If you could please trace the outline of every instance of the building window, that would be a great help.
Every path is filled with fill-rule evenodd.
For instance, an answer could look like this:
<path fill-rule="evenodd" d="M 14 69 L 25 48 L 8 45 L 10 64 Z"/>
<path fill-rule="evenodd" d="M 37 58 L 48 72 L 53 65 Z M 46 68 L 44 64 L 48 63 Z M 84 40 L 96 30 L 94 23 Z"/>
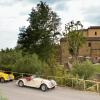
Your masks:
<path fill-rule="evenodd" d="M 95 32 L 95 35 L 97 35 L 97 32 Z"/>
<path fill-rule="evenodd" d="M 88 47 L 91 47 L 91 43 L 88 43 Z"/>

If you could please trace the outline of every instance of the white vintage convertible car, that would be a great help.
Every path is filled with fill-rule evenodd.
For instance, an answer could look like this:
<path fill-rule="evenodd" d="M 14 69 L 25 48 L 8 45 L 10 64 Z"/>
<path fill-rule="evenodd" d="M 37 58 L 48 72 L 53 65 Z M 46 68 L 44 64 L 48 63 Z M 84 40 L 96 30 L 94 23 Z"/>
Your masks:
<path fill-rule="evenodd" d="M 41 78 L 36 78 L 35 76 L 32 76 L 28 77 L 20 78 L 16 83 L 17 85 L 21 87 L 26 86 L 37 88 L 39 88 L 43 91 L 47 91 L 46 90 L 55 88 L 56 85 L 57 87 L 57 83 L 53 80 L 49 80 Z"/>

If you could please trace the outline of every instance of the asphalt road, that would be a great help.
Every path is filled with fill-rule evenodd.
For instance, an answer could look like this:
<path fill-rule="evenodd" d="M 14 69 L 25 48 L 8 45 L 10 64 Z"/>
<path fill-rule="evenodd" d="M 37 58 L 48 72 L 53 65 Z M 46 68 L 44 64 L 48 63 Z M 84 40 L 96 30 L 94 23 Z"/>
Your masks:
<path fill-rule="evenodd" d="M 0 82 L 0 90 L 2 90 L 3 95 L 4 95 L 10 100 L 100 100 L 100 94 L 89 92 L 85 92 L 72 89 L 68 88 L 60 87 L 55 88 L 54 90 L 50 90 L 46 92 L 42 92 L 41 90 L 32 88 L 24 87 L 23 88 L 21 87 L 16 86 L 15 82 L 7 82 L 9 83 L 5 83 L 1 84 Z"/>

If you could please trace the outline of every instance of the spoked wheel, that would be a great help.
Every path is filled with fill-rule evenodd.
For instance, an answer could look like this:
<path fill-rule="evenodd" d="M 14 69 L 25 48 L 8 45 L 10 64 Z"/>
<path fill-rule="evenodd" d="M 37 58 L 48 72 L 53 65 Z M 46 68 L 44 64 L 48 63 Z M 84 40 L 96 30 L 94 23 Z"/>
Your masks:
<path fill-rule="evenodd" d="M 42 84 L 40 88 L 41 88 L 41 90 L 45 92 L 46 90 L 47 92 L 47 88 L 48 89 L 46 84 Z"/>
<path fill-rule="evenodd" d="M 3 83 L 5 82 L 4 78 L 0 78 L 0 82 Z"/>
<path fill-rule="evenodd" d="M 23 87 L 24 85 L 23 81 L 20 80 L 18 83 L 19 88 L 20 87 Z"/>

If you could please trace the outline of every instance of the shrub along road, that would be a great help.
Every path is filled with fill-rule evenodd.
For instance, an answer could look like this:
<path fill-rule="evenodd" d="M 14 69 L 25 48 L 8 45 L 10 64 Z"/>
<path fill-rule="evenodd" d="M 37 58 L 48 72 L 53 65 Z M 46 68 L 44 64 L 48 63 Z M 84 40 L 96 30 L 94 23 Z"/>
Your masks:
<path fill-rule="evenodd" d="M 89 92 L 80 91 L 71 89 L 70 88 L 58 87 L 53 90 L 50 90 L 46 92 L 42 92 L 41 90 L 32 88 L 22 87 L 24 88 L 16 86 L 15 82 L 7 82 L 9 83 L 5 83 L 1 84 L 0 82 L 0 90 L 2 90 L 4 96 L 5 95 L 8 99 L 9 100 L 100 100 L 100 94 Z"/>

